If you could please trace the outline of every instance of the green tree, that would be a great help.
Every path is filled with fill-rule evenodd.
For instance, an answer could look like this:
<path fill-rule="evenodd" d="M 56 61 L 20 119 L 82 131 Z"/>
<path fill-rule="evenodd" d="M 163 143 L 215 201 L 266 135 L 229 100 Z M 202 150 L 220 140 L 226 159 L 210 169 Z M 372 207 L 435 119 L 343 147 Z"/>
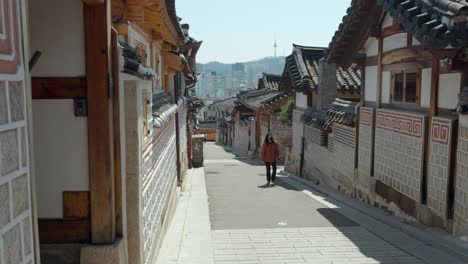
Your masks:
<path fill-rule="evenodd" d="M 295 104 L 294 100 L 291 100 L 281 108 L 281 113 L 278 119 L 279 122 L 284 125 L 291 126 L 292 126 L 292 120 L 293 112 L 295 105 Z"/>

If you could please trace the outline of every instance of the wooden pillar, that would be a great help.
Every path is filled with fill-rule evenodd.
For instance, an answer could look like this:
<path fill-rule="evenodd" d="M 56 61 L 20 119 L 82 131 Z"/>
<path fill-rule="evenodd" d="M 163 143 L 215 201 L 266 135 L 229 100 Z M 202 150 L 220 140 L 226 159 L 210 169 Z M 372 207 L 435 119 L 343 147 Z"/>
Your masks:
<path fill-rule="evenodd" d="M 382 74 L 383 66 L 382 68 L 383 48 L 383 38 L 384 37 L 380 36 L 378 38 L 378 60 L 377 79 L 377 93 L 376 104 L 376 108 L 381 108 L 382 96 Z"/>
<path fill-rule="evenodd" d="M 440 67 L 439 58 L 435 56 L 433 56 L 432 60 L 431 81 L 430 103 L 430 116 L 431 118 L 438 115 L 438 99 L 439 81 L 439 77 Z"/>
<path fill-rule="evenodd" d="M 112 101 L 109 90 L 108 77 L 110 73 L 110 31 L 111 27 L 110 14 L 110 0 L 98 5 L 84 5 L 86 63 L 88 106 L 88 140 L 91 210 L 91 235 L 93 244 L 106 244 L 113 243 L 115 239 L 115 213 L 113 151 L 113 119 Z"/>
<path fill-rule="evenodd" d="M 120 127 L 120 105 L 119 76 L 120 72 L 118 62 L 118 31 L 112 30 L 111 40 L 112 52 L 112 65 L 113 87 L 114 91 L 113 102 L 113 111 L 114 153 L 114 166 L 115 188 L 115 206 L 116 236 L 123 237 L 123 225 L 122 198 L 123 200 L 122 191 L 121 154 Z"/>

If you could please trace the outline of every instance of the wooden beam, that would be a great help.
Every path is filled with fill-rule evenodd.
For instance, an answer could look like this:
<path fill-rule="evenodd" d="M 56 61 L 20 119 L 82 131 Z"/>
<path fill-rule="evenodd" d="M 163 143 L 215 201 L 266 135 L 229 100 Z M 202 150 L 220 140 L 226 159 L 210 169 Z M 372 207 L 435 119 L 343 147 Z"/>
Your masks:
<path fill-rule="evenodd" d="M 86 78 L 74 77 L 50 77 L 40 78 L 34 77 L 31 84 L 32 86 L 32 99 L 65 99 L 84 98 L 87 96 L 86 85 Z"/>
<path fill-rule="evenodd" d="M 109 96 L 108 78 L 110 71 L 110 31 L 111 27 L 110 14 L 110 1 L 107 1 L 105 5 L 93 6 L 89 6 L 85 5 L 84 11 L 85 25 L 85 42 L 87 83 L 88 91 L 88 144 L 91 208 L 91 218 L 92 242 L 95 244 L 106 244 L 113 243 L 115 239 L 115 203 L 114 199 L 113 136 L 112 113 L 112 100 Z"/>
<path fill-rule="evenodd" d="M 105 3 L 105 0 L 83 0 L 84 4 L 90 6 L 94 6 L 101 5 Z"/>
<path fill-rule="evenodd" d="M 438 112 L 438 100 L 439 80 L 439 76 L 440 62 L 438 58 L 434 56 L 432 60 L 431 82 L 430 103 L 430 117 L 432 117 L 437 116 Z"/>
<path fill-rule="evenodd" d="M 90 194 L 88 191 L 84 191 L 74 192 L 67 191 L 63 193 L 63 218 L 71 218 L 90 219 Z"/>
<path fill-rule="evenodd" d="M 380 108 L 381 107 L 382 95 L 382 72 L 383 52 L 383 39 L 384 38 L 380 37 L 378 39 L 378 60 L 377 67 L 378 65 L 377 74 L 377 93 L 376 104 L 376 108 Z"/>
<path fill-rule="evenodd" d="M 41 244 L 53 244 L 76 243 L 89 243 L 91 240 L 90 223 L 90 219 L 39 219 L 38 222 L 39 235 L 39 239 Z"/>

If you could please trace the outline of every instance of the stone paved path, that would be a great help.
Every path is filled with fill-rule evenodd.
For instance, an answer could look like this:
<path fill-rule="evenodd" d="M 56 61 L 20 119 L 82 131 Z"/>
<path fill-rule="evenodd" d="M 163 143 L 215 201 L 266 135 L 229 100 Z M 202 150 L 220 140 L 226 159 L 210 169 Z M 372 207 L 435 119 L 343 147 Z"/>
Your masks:
<path fill-rule="evenodd" d="M 287 184 L 285 180 L 279 179 L 276 187 L 265 187 L 265 168 L 252 160 L 236 156 L 227 150 L 212 144 L 205 144 L 205 174 L 209 204 L 212 233 L 212 242 L 215 263 L 326 263 L 330 264 L 349 263 L 427 263 L 402 249 L 393 245 L 342 215 L 331 206 L 327 206 L 313 199 L 297 189 Z"/>
<path fill-rule="evenodd" d="M 188 188 L 182 193 L 175 215 L 161 249 L 157 264 L 247 264 L 312 263 L 341 264 L 345 263 L 364 264 L 376 263 L 399 264 L 461 264 L 466 263 L 438 248 L 418 240 L 375 218 L 375 213 L 349 206 L 341 201 L 323 195 L 308 187 L 306 182 L 293 176 L 280 175 L 276 187 L 265 187 L 265 172 L 263 166 L 250 159 L 236 156 L 227 149 L 208 143 L 205 146 L 205 168 L 191 170 L 186 180 Z"/>

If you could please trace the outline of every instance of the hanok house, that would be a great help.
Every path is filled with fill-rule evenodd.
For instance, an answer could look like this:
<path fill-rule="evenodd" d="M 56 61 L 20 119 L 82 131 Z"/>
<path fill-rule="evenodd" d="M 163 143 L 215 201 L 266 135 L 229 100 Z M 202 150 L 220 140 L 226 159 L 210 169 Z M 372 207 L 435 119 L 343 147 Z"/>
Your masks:
<path fill-rule="evenodd" d="M 233 149 L 240 153 L 256 157 L 260 157 L 262 145 L 267 134 L 271 133 L 280 146 L 280 162 L 284 162 L 286 151 L 291 145 L 291 126 L 281 124 L 278 120 L 281 111 L 281 107 L 293 99 L 293 95 L 291 91 L 287 90 L 283 91 L 278 90 L 281 76 L 267 74 L 263 74 L 263 76 L 259 81 L 258 89 L 242 93 L 237 96 L 236 107 L 233 113 L 234 130 L 233 141 Z"/>
<path fill-rule="evenodd" d="M 295 109 L 293 113 L 292 130 L 292 147 L 287 159 L 286 168 L 289 172 L 306 177 L 313 175 L 325 179 L 330 179 L 330 185 L 338 186 L 340 181 L 332 180 L 342 178 L 349 179 L 354 169 L 355 150 L 354 139 L 356 134 L 355 123 L 356 104 L 352 101 L 360 101 L 361 69 L 355 66 L 344 69 L 335 65 L 324 62 L 325 50 L 324 48 L 293 45 L 293 53 L 287 57 L 280 88 L 284 90 L 291 90 L 295 92 Z M 343 162 L 338 161 L 343 158 Z"/>
<path fill-rule="evenodd" d="M 382 205 L 397 204 L 393 211 L 428 225 L 442 227 L 458 236 L 468 235 L 468 192 L 466 186 L 468 178 L 468 119 L 466 115 L 466 95 L 459 104 L 460 116 L 455 110 L 459 102 L 457 96 L 464 86 L 467 91 L 467 54 L 468 38 L 467 15 L 468 5 L 465 1 L 437 0 L 390 1 L 384 0 L 374 1 L 358 0 L 353 2 L 331 42 L 326 59 L 343 67 L 358 63 L 366 64 L 362 90 L 362 104 L 359 117 L 358 158 L 356 190 L 372 202 Z"/>
<path fill-rule="evenodd" d="M 216 131 L 216 142 L 220 144 L 228 145 L 232 144 L 228 142 L 232 142 L 229 135 L 231 135 L 231 125 L 230 127 L 231 121 L 231 113 L 234 108 L 237 97 L 232 97 L 215 102 L 209 106 L 209 110 L 214 113 L 217 122 Z"/>
<path fill-rule="evenodd" d="M 56 0 L 32 1 L 9 0 L 0 2 L 0 37 L 0 263 L 155 263 L 159 247 L 177 201 L 177 190 L 188 163 L 190 150 L 187 143 L 187 89 L 193 86 L 196 77 L 194 56 L 200 44 L 185 34 L 176 15 L 173 0 L 162 1 Z"/>

